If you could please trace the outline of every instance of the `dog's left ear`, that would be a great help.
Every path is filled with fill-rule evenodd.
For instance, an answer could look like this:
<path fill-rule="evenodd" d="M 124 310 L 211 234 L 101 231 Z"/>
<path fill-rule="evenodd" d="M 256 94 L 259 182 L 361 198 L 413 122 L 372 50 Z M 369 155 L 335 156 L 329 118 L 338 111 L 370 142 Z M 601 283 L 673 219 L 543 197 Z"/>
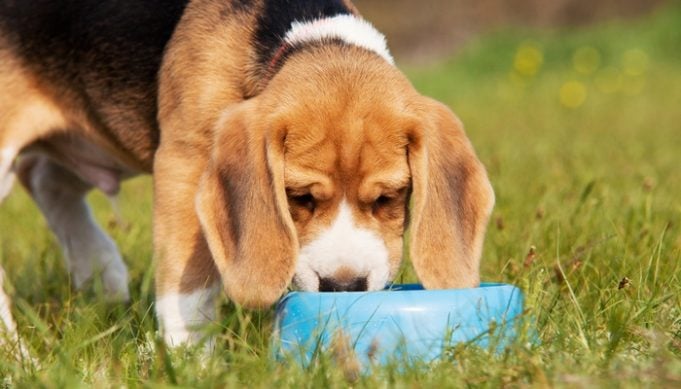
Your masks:
<path fill-rule="evenodd" d="M 293 276 L 298 245 L 294 226 L 288 209 L 284 185 L 284 146 L 285 130 L 267 126 L 250 102 L 244 102 L 226 112 L 218 126 L 209 165 L 201 180 L 196 202 L 197 213 L 214 261 L 221 275 L 225 291 L 232 300 L 244 306 L 258 308 L 273 304 L 285 290 Z"/>
<path fill-rule="evenodd" d="M 463 130 L 461 122 L 446 106 L 433 100 L 424 99 L 423 104 L 419 104 L 419 124 L 409 132 L 408 158 L 412 177 L 412 201 L 410 219 L 410 256 L 420 282 L 428 289 L 475 287 L 479 285 L 479 264 L 486 227 L 494 202 L 494 194 L 484 168 L 475 153 Z"/>

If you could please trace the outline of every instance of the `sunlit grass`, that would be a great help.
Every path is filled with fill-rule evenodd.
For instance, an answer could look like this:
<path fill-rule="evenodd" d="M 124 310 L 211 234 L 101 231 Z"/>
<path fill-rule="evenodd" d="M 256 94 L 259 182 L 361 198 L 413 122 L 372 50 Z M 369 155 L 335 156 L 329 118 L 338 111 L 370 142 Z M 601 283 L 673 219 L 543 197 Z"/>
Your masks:
<path fill-rule="evenodd" d="M 357 382 L 357 386 L 443 386 L 525 384 L 657 386 L 681 386 L 681 73 L 681 8 L 676 7 L 639 22 L 616 23 L 572 31 L 503 31 L 474 42 L 456 58 L 429 68 L 407 70 L 418 89 L 451 105 L 466 125 L 467 132 L 488 170 L 498 198 L 485 246 L 483 279 L 512 283 L 525 289 L 529 313 L 536 321 L 539 345 L 519 341 L 498 356 L 470 347 L 455 348 L 452 359 L 424 370 L 406 367 L 381 369 Z M 148 177 L 127 182 L 119 199 L 120 217 L 113 212 L 108 199 L 96 193 L 90 197 L 97 216 L 118 243 L 131 270 L 132 301 L 128 306 L 110 305 L 98 298 L 98 284 L 81 293 L 71 290 L 59 248 L 25 193 L 17 188 L 0 209 L 0 260 L 7 273 L 8 293 L 12 295 L 19 329 L 34 359 L 16 361 L 0 350 L 0 385 L 64 387 L 77 385 L 138 386 L 176 383 L 183 386 L 272 386 L 333 387 L 346 385 L 342 373 L 328 358 L 309 369 L 273 363 L 268 348 L 273 312 L 244 312 L 225 302 L 220 320 L 214 327 L 221 350 L 206 360 L 190 350 L 170 355 L 158 339 L 153 311 L 153 265 L 151 261 L 151 186 Z M 413 273 L 406 271 L 405 280 L 413 280 Z"/>

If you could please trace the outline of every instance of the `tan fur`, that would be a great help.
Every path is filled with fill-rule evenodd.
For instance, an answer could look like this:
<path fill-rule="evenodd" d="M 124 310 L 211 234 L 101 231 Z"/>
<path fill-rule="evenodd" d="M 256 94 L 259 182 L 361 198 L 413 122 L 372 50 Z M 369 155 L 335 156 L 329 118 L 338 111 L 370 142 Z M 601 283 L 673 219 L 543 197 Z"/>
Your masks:
<path fill-rule="evenodd" d="M 55 130 L 60 130 L 66 127 L 67 119 L 56 104 L 52 101 L 44 91 L 39 88 L 37 80 L 27 71 L 20 66 L 20 62 L 8 51 L 0 49 L 0 86 L 2 86 L 2 93 L 0 93 L 0 148 L 10 147 L 19 152 L 23 147 Z"/>
<path fill-rule="evenodd" d="M 66 92 L 62 99 L 54 100 L 61 90 L 44 82 L 36 83 L 36 75 L 26 71 L 8 50 L 0 52 L 0 85 L 4 88 L 0 101 L 0 147 L 11 144 L 20 149 L 59 130 L 78 135 L 114 156 L 128 174 L 149 171 L 153 163 L 154 187 L 154 243 L 157 266 L 157 294 L 192 292 L 221 280 L 228 295 L 242 305 L 260 307 L 274 303 L 291 281 L 299 246 L 309 242 L 334 220 L 342 200 L 346 200 L 359 226 L 376 232 L 383 240 L 389 252 L 391 277 L 396 273 L 401 260 L 405 225 L 411 224 L 411 258 L 421 281 L 429 288 L 469 287 L 479 284 L 478 268 L 485 227 L 493 202 L 493 193 L 483 169 L 455 116 L 447 108 L 419 95 L 398 70 L 374 54 L 354 47 L 320 46 L 292 55 L 273 79 L 263 79 L 253 65 L 256 52 L 250 43 L 257 12 L 241 12 L 225 19 L 218 0 L 194 0 L 189 4 L 167 47 L 160 72 L 158 96 L 160 143 L 154 154 L 153 144 L 132 134 L 151 130 L 141 116 L 133 116 L 136 132 L 94 122 L 80 102 Z M 295 196 L 311 193 L 317 202 L 314 214 L 292 201 Z M 407 212 L 410 195 L 414 208 Z M 339 274 L 344 278 L 351 279 L 353 274 Z"/>
<path fill-rule="evenodd" d="M 414 202 L 412 243 L 412 259 L 421 280 L 428 288 L 473 287 L 479 283 L 478 264 L 482 239 L 493 199 L 493 195 L 483 168 L 475 156 L 457 119 L 444 107 L 418 95 L 399 72 L 381 60 L 359 50 L 348 56 L 339 55 L 333 48 L 321 48 L 297 56 L 274 78 L 263 93 L 229 112 L 217 131 L 228 131 L 229 135 L 215 143 L 221 153 L 234 153 L 237 161 L 232 163 L 217 159 L 214 148 L 212 164 L 230 168 L 223 174 L 226 180 L 239 169 L 262 171 L 248 165 L 261 163 L 265 157 L 239 149 L 233 143 L 241 136 L 251 137 L 250 150 L 258 150 L 253 144 L 263 144 L 280 159 L 279 144 L 268 143 L 254 134 L 260 134 L 271 141 L 284 137 L 286 167 L 283 182 L 260 180 L 262 189 L 248 189 L 245 193 L 258 193 L 279 188 L 274 197 L 312 193 L 317 203 L 314 215 L 294 202 L 288 203 L 292 216 L 273 204 L 251 207 L 252 224 L 273 222 L 273 215 L 279 215 L 278 223 L 258 231 L 272 237 L 254 240 L 243 256 L 264 252 L 270 260 L 266 263 L 242 260 L 247 267 L 222 273 L 227 285 L 230 275 L 245 271 L 251 286 L 246 282 L 230 292 L 238 283 L 226 287 L 231 295 L 248 296 L 245 301 L 257 301 L 258 305 L 270 303 L 282 292 L 291 274 L 297 242 L 302 245 L 315 238 L 333 219 L 343 198 L 349 202 L 354 216 L 361 226 L 379 232 L 389 250 L 392 276 L 401 261 L 407 197 L 411 188 Z M 212 239 L 211 250 L 229 253 L 220 261 L 234 262 L 241 259 L 227 246 L 236 244 L 228 232 L 230 216 L 221 211 L 230 207 L 222 203 L 218 207 L 204 198 L 222 199 L 229 197 L 219 193 L 227 185 L 215 183 L 217 174 L 204 177 L 203 189 L 212 193 L 198 199 L 199 212 L 214 225 L 216 219 L 225 226 L 220 239 Z M 377 209 L 371 205 L 381 193 L 396 198 L 391 206 Z M 246 231 L 259 228 L 238 219 L 236 224 Z M 291 221 L 295 226 L 295 234 L 291 235 L 289 228 Z M 277 167 L 270 166 L 270 172 L 278 171 Z M 253 173 L 265 178 L 267 173 Z M 316 63 L 328 64 L 323 69 Z"/>
<path fill-rule="evenodd" d="M 154 161 L 154 242 L 157 265 L 156 282 L 158 294 L 177 291 L 188 292 L 219 280 L 217 271 L 224 263 L 216 265 L 203 235 L 195 209 L 195 199 L 202 174 L 207 168 L 215 136 L 213 132 L 223 110 L 244 100 L 237 75 L 248 75 L 249 59 L 255 54 L 247 50 L 254 16 L 242 15 L 243 19 L 222 20 L 217 1 L 199 0 L 191 3 L 186 10 L 174 34 L 164 59 L 160 76 L 159 103 L 159 124 L 162 129 L 161 142 Z M 205 59 L 198 62 L 190 59 L 197 57 Z M 217 214 L 224 210 L 214 209 Z"/>
<path fill-rule="evenodd" d="M 0 149 L 10 147 L 20 151 L 38 141 L 42 142 L 40 147 L 49 146 L 51 137 L 66 133 L 71 137 L 82 138 L 113 157 L 131 172 L 149 172 L 153 153 L 149 148 L 139 149 L 140 139 L 131 132 L 123 132 L 121 136 L 115 136 L 93 118 L 76 96 L 45 79 L 31 70 L 8 49 L 9 45 L 0 39 L 0 86 L 4 92 L 0 96 Z M 68 159 L 68 156 L 57 155 L 53 156 L 61 161 Z"/>
<path fill-rule="evenodd" d="M 410 255 L 420 281 L 429 289 L 476 287 L 479 283 L 479 264 L 485 230 L 494 202 L 494 195 L 483 166 L 475 155 L 472 146 L 466 137 L 460 122 L 445 105 L 432 101 L 426 101 L 420 109 L 424 120 L 410 135 L 409 155 L 413 188 L 413 217 L 411 230 Z"/>
<path fill-rule="evenodd" d="M 292 277 L 298 244 L 284 195 L 283 178 L 283 140 L 279 127 L 265 127 L 250 103 L 245 104 L 228 113 L 226 119 L 220 123 L 220 132 L 215 144 L 212 160 L 203 177 L 196 203 L 198 213 L 216 265 L 219 269 L 227 294 L 244 305 L 260 307 L 269 305 L 278 298 Z"/>

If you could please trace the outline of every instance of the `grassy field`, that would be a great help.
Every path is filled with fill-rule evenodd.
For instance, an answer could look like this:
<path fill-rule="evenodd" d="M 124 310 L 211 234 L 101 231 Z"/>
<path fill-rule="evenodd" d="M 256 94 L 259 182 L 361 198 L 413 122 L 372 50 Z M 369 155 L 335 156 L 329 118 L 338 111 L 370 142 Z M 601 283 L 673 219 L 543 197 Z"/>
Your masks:
<path fill-rule="evenodd" d="M 406 69 L 418 89 L 451 105 L 467 126 L 467 131 L 490 174 L 498 198 L 485 246 L 482 274 L 485 280 L 512 283 L 522 287 L 527 296 L 527 323 L 534 325 L 541 343 L 533 344 L 522 338 L 498 355 L 472 346 L 455 347 L 452 358 L 430 367 L 383 368 L 353 383 L 359 387 L 532 386 L 681 387 L 681 109 L 681 8 L 677 4 L 641 21 L 596 26 L 578 30 L 544 31 L 503 30 L 479 39 L 454 58 L 428 68 Z M 0 349 L 0 386 L 78 387 L 163 386 L 206 387 L 345 387 L 343 372 L 325 358 L 308 370 L 271 362 L 268 348 L 273 312 L 243 312 L 224 300 L 220 322 L 213 327 L 221 346 L 213 357 L 202 358 L 190 350 L 169 353 L 158 339 L 153 311 L 153 274 L 150 221 L 151 198 L 149 177 L 127 181 L 120 197 L 120 218 L 112 209 L 107 198 L 95 193 L 90 198 L 97 216 L 119 244 L 131 271 L 132 302 L 126 306 L 105 304 L 98 296 L 99 284 L 78 293 L 71 289 L 60 251 L 33 204 L 18 187 L 0 208 L 0 263 L 6 268 L 8 289 L 20 332 L 34 359 L 16 361 Z M 408 268 L 400 279 L 415 280 Z"/>

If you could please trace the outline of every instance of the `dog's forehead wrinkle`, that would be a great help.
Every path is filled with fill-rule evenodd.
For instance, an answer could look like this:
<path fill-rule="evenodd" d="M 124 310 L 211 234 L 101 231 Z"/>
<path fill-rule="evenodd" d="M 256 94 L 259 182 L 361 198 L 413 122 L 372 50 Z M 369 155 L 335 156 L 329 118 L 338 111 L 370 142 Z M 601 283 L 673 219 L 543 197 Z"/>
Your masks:
<path fill-rule="evenodd" d="M 405 148 L 401 136 L 395 136 L 391 139 L 376 139 L 369 137 L 362 143 L 361 148 L 357 157 L 360 163 L 360 170 L 365 171 L 369 173 L 384 170 L 393 170 L 406 164 L 406 155 Z"/>
<path fill-rule="evenodd" d="M 328 137 L 325 131 L 317 130 L 318 125 L 304 118 L 305 123 L 289 127 L 288 133 L 285 142 L 286 149 L 292 153 L 304 153 L 313 150 L 327 142 Z"/>
<path fill-rule="evenodd" d="M 309 169 L 314 169 L 326 171 L 330 171 L 335 160 L 335 146 L 329 142 L 329 137 L 323 134 L 307 135 L 302 130 L 302 135 L 295 135 L 287 140 L 287 144 L 284 158 L 287 163 Z"/>

